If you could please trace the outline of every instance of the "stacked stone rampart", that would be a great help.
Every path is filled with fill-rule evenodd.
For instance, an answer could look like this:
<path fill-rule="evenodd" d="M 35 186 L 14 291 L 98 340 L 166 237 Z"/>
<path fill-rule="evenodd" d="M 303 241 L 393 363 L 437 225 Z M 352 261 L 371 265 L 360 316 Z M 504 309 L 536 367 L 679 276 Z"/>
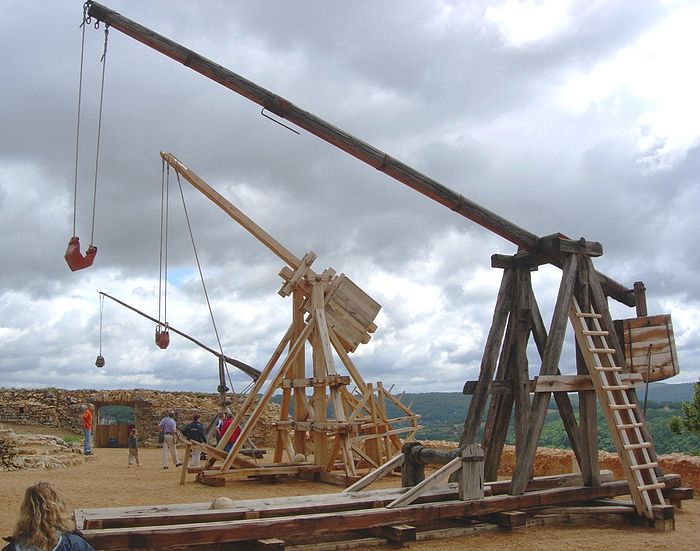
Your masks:
<path fill-rule="evenodd" d="M 19 434 L 12 430 L 0 425 L 0 471 L 9 471 L 27 469 L 55 469 L 82 463 L 84 458 L 80 444 L 69 444 L 59 437 L 46 435 L 32 434 Z"/>
<path fill-rule="evenodd" d="M 101 406 L 122 404 L 134 407 L 135 423 L 139 430 L 140 445 L 147 447 L 158 445 L 157 425 L 167 411 L 174 411 L 176 420 L 181 424 L 189 423 L 195 413 L 201 415 L 205 427 L 212 421 L 219 408 L 219 395 L 214 393 L 168 392 L 144 389 L 128 390 L 69 390 L 49 388 L 45 389 L 0 389 L 0 423 L 32 425 L 41 425 L 58 428 L 77 433 L 81 433 L 81 415 L 85 404 L 94 403 L 98 412 Z M 270 403 L 258 422 L 252 436 L 253 441 L 257 447 L 269 447 L 275 444 L 275 432 L 271 424 L 279 419 L 279 406 Z M 242 397 L 234 396 L 229 407 L 235 412 L 242 401 Z"/>

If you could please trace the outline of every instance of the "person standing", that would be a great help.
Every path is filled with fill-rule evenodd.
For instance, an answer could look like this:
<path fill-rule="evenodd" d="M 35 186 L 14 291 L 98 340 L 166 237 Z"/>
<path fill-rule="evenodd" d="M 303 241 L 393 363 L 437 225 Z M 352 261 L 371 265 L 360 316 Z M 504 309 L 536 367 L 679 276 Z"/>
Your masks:
<path fill-rule="evenodd" d="M 159 424 L 159 432 L 163 435 L 162 462 L 164 469 L 168 469 L 168 454 L 169 452 L 176 467 L 182 466 L 178 456 L 175 441 L 177 427 L 173 411 L 169 411 Z"/>
<path fill-rule="evenodd" d="M 140 466 L 139 454 L 138 449 L 137 429 L 134 427 L 129 431 L 128 442 L 128 447 L 129 451 L 128 460 L 128 467 L 130 468 L 135 461 L 137 466 Z"/>
<path fill-rule="evenodd" d="M 93 428 L 93 420 L 94 404 L 88 404 L 82 414 L 81 421 L 81 425 L 84 435 L 84 444 L 83 449 L 84 455 L 92 455 L 93 453 L 91 447 L 91 436 Z"/>
<path fill-rule="evenodd" d="M 190 465 L 192 467 L 198 467 L 201 459 L 201 443 L 206 443 L 206 437 L 203 426 L 200 420 L 201 418 L 200 414 L 195 414 L 192 422 L 185 426 L 182 430 L 182 432 L 186 438 L 196 443 L 193 447 Z"/>
<path fill-rule="evenodd" d="M 9 543 L 2 551 L 50 550 L 55 551 L 94 551 L 93 547 L 77 533 L 73 533 L 65 502 L 49 482 L 40 482 L 26 489 L 23 501 L 20 507 L 19 518 Z"/>
<path fill-rule="evenodd" d="M 241 432 L 240 426 L 237 426 L 232 433 L 228 441 L 224 447 L 224 451 L 229 452 L 232 448 L 237 439 Z M 222 426 L 222 430 L 221 432 L 222 436 L 225 434 L 229 427 L 233 422 L 233 416 L 230 412 L 226 414 L 226 418 Z"/>
<path fill-rule="evenodd" d="M 226 415 L 224 412 L 220 412 L 217 416 L 215 427 L 216 427 L 216 437 L 217 445 L 220 440 L 223 433 L 222 434 L 222 429 L 225 419 Z"/>

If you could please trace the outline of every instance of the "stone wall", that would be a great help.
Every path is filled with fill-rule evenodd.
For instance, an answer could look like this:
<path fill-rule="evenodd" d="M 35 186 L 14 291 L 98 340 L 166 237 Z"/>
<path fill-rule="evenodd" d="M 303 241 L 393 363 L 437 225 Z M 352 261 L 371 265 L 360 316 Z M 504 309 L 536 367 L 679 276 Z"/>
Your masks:
<path fill-rule="evenodd" d="M 176 420 L 182 425 L 190 422 L 194 414 L 200 414 L 205 427 L 214 417 L 218 409 L 219 394 L 213 393 L 166 392 L 140 389 L 99 391 L 95 390 L 67 390 L 50 388 L 46 389 L 0 389 L 0 423 L 35 425 L 60 428 L 76 433 L 81 433 L 81 417 L 85 403 L 95 403 L 97 416 L 101 406 L 122 404 L 134 407 L 135 423 L 139 430 L 140 446 L 157 446 L 157 425 L 167 411 L 174 411 Z M 252 436 L 253 441 L 257 447 L 270 447 L 275 445 L 275 432 L 271 424 L 279 418 L 279 406 L 270 403 L 257 424 Z M 235 412 L 243 398 L 236 396 L 231 401 L 231 409 Z"/>
<path fill-rule="evenodd" d="M 25 469 L 55 469 L 82 463 L 87 458 L 82 455 L 82 448 L 80 444 L 68 444 L 62 439 L 56 436 L 42 435 L 18 434 L 14 431 L 0 425 L 0 471 L 9 471 Z"/>

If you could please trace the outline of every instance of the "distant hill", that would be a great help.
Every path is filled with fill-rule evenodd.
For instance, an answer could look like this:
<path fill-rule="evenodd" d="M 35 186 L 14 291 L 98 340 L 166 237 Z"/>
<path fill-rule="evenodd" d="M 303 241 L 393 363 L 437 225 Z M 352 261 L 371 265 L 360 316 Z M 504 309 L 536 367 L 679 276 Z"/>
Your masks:
<path fill-rule="evenodd" d="M 429 392 L 427 393 L 406 393 L 401 396 L 401 402 L 406 405 L 410 405 L 413 412 L 421 415 L 419 422 L 423 427 L 417 435 L 417 439 L 458 441 L 461 434 L 471 397 L 458 392 Z M 649 385 L 647 421 L 654 438 L 656 448 L 658 453 L 668 453 L 676 451 L 691 452 L 700 452 L 700 438 L 692 435 L 675 436 L 671 434 L 667 426 L 669 419 L 675 415 L 681 415 L 681 402 L 691 402 L 694 390 L 693 383 L 673 383 L 656 382 Z M 553 399 L 552 400 L 540 444 L 549 447 L 570 447 Z M 609 451 L 613 451 L 613 446 L 605 425 L 605 421 L 601 414 L 599 419 L 600 431 L 600 448 Z M 402 415 L 397 409 L 390 404 L 387 411 L 389 418 Z M 578 394 L 570 394 L 572 404 L 577 412 Z M 638 394 L 640 404 L 644 403 L 645 388 L 640 388 Z M 513 437 L 509 434 L 508 443 L 512 443 Z M 274 401 L 279 401 L 279 397 L 275 397 Z"/>
<path fill-rule="evenodd" d="M 694 383 L 670 383 L 656 382 L 649 385 L 649 399 L 658 402 L 688 402 L 692 400 L 694 389 Z M 639 389 L 638 392 L 640 399 L 643 399 L 644 393 L 644 389 Z"/>

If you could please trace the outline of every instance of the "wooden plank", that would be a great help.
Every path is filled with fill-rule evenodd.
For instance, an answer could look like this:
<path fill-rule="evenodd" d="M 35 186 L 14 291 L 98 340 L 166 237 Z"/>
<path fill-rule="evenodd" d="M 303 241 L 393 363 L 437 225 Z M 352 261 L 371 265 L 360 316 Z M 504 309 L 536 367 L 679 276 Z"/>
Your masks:
<path fill-rule="evenodd" d="M 564 339 L 566 332 L 569 306 L 572 300 L 574 285 L 577 273 L 576 255 L 570 255 L 564 261 L 562 277 L 556 302 L 540 371 L 540 375 L 550 375 L 555 374 L 558 367 Z M 521 455 L 517 459 L 511 490 L 512 494 L 518 494 L 523 492 L 532 473 L 536 451 L 544 422 L 550 397 L 549 393 L 537 393 L 531 402 L 528 423 L 528 428 Z"/>
<path fill-rule="evenodd" d="M 372 471 L 355 483 L 342 491 L 345 493 L 350 493 L 359 491 L 365 488 L 377 480 L 392 472 L 404 463 L 404 453 L 399 453 L 376 469 Z"/>
<path fill-rule="evenodd" d="M 84 509 L 75 509 L 76 528 L 115 528 L 119 527 L 179 524 L 248 518 L 247 514 L 254 510 L 260 518 L 318 512 L 353 510 L 383 506 L 395 499 L 406 490 L 399 487 L 368 491 L 359 491 L 347 493 L 300 496 L 231 501 L 226 509 L 211 509 L 211 502 L 195 503 L 179 503 L 166 505 Z M 528 492 L 552 488 L 571 487 L 582 484 L 580 474 L 535 477 L 528 485 Z M 458 487 L 457 482 L 425 492 L 416 502 L 423 503 L 452 500 L 458 498 Z M 509 481 L 490 482 L 486 491 L 494 496 L 507 493 Z M 680 485 L 680 476 L 666 477 L 667 486 Z M 612 480 L 612 472 L 607 471 L 603 474 L 605 483 Z"/>
<path fill-rule="evenodd" d="M 499 356 L 495 378 L 491 385 L 492 393 L 498 386 L 503 385 L 508 387 L 509 393 L 502 396 L 492 395 L 483 432 L 482 445 L 485 451 L 484 474 L 487 479 L 496 480 L 503 450 L 506 440 L 511 417 L 514 400 L 512 390 L 513 380 L 512 376 L 513 364 L 510 359 L 514 350 L 514 345 L 518 322 L 513 317 L 509 316 L 502 348 Z"/>
<path fill-rule="evenodd" d="M 307 338 L 315 324 L 312 319 L 306 326 L 295 342 L 288 356 L 284 361 L 277 374 L 270 383 L 267 389 L 256 405 L 237 439 L 221 467 L 222 470 L 230 469 L 237 455 L 244 445 L 246 440 L 251 434 L 259 418 L 263 412 L 282 379 L 286 376 L 288 370 L 293 363 L 296 354 L 305 344 Z M 223 442 L 232 432 L 233 423 L 222 438 Z M 256 394 L 255 390 L 251 390 L 249 396 L 253 396 Z M 260 376 L 259 381 L 263 381 L 263 376 Z M 288 332 L 291 333 L 291 325 Z M 234 418 L 234 424 L 238 417 Z"/>
<path fill-rule="evenodd" d="M 366 393 L 367 387 L 363 378 L 348 355 L 333 328 L 330 328 L 329 333 L 330 339 L 333 346 L 341 361 L 362 394 Z"/>
<path fill-rule="evenodd" d="M 398 525 L 385 526 L 376 528 L 372 528 L 366 531 L 368 532 L 376 537 L 385 539 L 394 544 L 400 544 L 413 541 L 416 541 L 416 528 L 413 526 L 405 524 L 396 524 Z"/>
<path fill-rule="evenodd" d="M 517 319 L 517 326 L 515 331 L 513 376 L 514 404 L 515 413 L 514 418 L 514 424 L 516 455 L 518 455 L 524 444 L 527 429 L 528 411 L 530 402 L 529 391 L 529 374 L 527 352 L 527 343 L 530 335 L 531 315 L 531 300 L 532 290 L 529 270 L 518 269 L 516 273 L 516 289 L 511 317 Z"/>
<path fill-rule="evenodd" d="M 462 457 L 460 456 L 449 462 L 418 484 L 410 489 L 400 497 L 385 506 L 389 509 L 396 508 L 403 506 L 409 505 L 415 501 L 421 494 L 425 490 L 436 484 L 461 468 L 462 464 Z"/>
<path fill-rule="evenodd" d="M 283 380 L 280 386 L 283 388 L 311 387 L 318 386 L 329 386 L 350 385 L 350 376 L 336 375 L 318 378 L 313 377 L 288 379 Z"/>
<path fill-rule="evenodd" d="M 565 430 L 572 448 L 577 459 L 581 457 L 580 431 L 570 398 L 567 394 L 556 392 L 554 396 L 562 421 Z M 532 335 L 541 359 L 544 357 L 544 353 L 546 349 L 547 335 L 547 331 L 535 296 L 533 294 L 532 301 Z M 561 372 L 558 368 L 556 374 L 560 376 Z"/>
<path fill-rule="evenodd" d="M 304 292 L 297 288 L 292 291 L 292 317 L 290 341 L 294 343 L 303 330 L 305 324 L 302 306 L 305 300 Z M 294 404 L 293 413 L 295 421 L 304 421 L 310 418 L 314 418 L 313 410 L 310 407 L 305 388 L 297 387 L 293 389 L 293 402 Z M 291 373 L 292 378 L 297 379 L 305 377 L 305 349 L 301 348 L 298 352 L 292 364 Z M 306 433 L 300 430 L 294 431 L 293 442 L 294 449 L 298 452 L 307 455 L 307 450 Z"/>
<path fill-rule="evenodd" d="M 523 527 L 526 525 L 527 515 L 524 511 L 505 511 L 488 517 L 488 520 L 496 524 L 500 527 L 509 530 Z"/>
<path fill-rule="evenodd" d="M 534 379 L 534 392 L 572 392 L 591 391 L 595 390 L 590 375 L 553 375 L 549 376 L 539 376 Z M 638 373 L 625 373 L 620 375 L 620 379 L 622 383 L 634 388 L 639 388 L 644 387 L 644 383 L 642 375 Z"/>
<path fill-rule="evenodd" d="M 322 534 L 337 531 L 357 530 L 399 524 L 431 523 L 440 519 L 465 517 L 579 502 L 625 494 L 629 491 L 626 482 L 620 481 L 603 484 L 597 488 L 583 487 L 546 490 L 515 496 L 489 496 L 483 500 L 466 502 L 454 501 L 435 503 L 425 506 L 371 509 L 356 511 L 321 513 L 296 516 L 186 524 L 174 526 L 154 526 L 93 530 L 83 530 L 83 537 L 96 549 L 108 549 L 123 548 L 139 549 L 177 545 L 197 545 L 217 542 L 238 541 L 276 537 L 282 534 L 289 538 L 311 534 Z"/>

